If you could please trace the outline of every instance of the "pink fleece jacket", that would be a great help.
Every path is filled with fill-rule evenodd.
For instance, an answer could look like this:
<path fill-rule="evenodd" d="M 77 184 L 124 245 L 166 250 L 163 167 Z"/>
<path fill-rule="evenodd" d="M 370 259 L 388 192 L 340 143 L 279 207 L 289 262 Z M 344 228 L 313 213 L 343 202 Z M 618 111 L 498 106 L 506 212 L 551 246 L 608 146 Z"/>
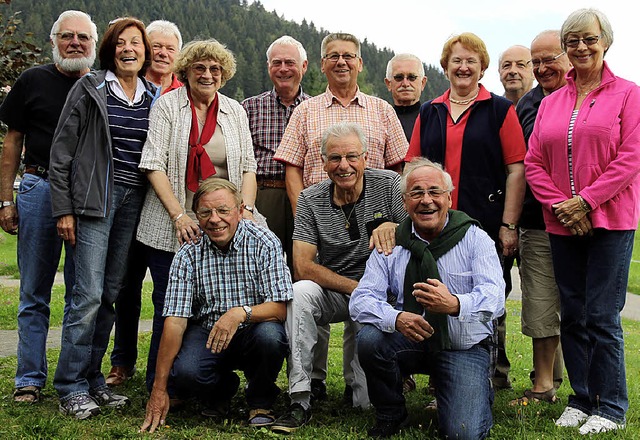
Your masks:
<path fill-rule="evenodd" d="M 579 109 L 573 133 L 572 160 L 572 172 L 576 192 L 594 209 L 589 215 L 594 228 L 603 228 L 609 230 L 636 230 L 640 214 L 640 88 L 634 83 L 615 76 L 605 61 L 601 85 L 587 95 Z M 567 73 L 568 84 L 542 100 L 529 143 L 529 149 L 525 158 L 526 179 L 536 198 L 542 203 L 547 232 L 561 235 L 570 235 L 570 231 L 561 225 L 552 211 L 552 205 L 572 197 L 571 191 L 568 152 L 568 127 L 577 96 L 575 81 L 575 69 Z"/>

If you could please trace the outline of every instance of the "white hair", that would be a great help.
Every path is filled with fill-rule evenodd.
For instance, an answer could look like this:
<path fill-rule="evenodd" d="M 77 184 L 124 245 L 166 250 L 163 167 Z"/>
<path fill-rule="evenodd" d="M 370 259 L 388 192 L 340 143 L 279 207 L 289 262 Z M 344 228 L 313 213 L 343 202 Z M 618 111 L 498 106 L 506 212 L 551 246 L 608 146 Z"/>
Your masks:
<path fill-rule="evenodd" d="M 393 63 L 397 61 L 405 61 L 409 60 L 417 62 L 419 67 L 418 72 L 421 77 L 425 76 L 424 66 L 421 60 L 416 56 L 412 54 L 406 53 L 402 53 L 396 55 L 388 62 L 386 70 L 386 79 L 391 80 L 393 76 Z"/>
<path fill-rule="evenodd" d="M 271 43 L 266 52 L 267 60 L 269 63 L 271 53 L 274 47 L 280 45 L 288 45 L 293 46 L 297 48 L 299 53 L 300 61 L 301 62 L 307 61 L 307 55 L 306 51 L 301 43 L 292 37 L 287 35 L 284 35 Z"/>
<path fill-rule="evenodd" d="M 155 20 L 149 24 L 146 28 L 146 32 L 149 37 L 154 31 L 166 36 L 175 36 L 178 41 L 178 45 L 177 49 L 181 50 L 183 42 L 181 34 L 176 24 L 172 22 L 165 20 Z"/>

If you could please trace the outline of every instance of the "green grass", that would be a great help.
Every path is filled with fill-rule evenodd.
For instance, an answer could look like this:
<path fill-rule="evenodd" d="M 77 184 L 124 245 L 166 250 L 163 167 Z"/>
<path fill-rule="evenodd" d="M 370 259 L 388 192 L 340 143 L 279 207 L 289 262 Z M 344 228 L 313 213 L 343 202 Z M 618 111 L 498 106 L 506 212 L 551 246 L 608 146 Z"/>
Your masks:
<path fill-rule="evenodd" d="M 284 438 L 265 429 L 255 430 L 246 425 L 242 390 L 234 399 L 232 419 L 223 423 L 217 423 L 199 415 L 199 406 L 190 403 L 183 411 L 169 414 L 166 427 L 157 434 L 142 436 L 136 432 L 143 421 L 147 394 L 144 386 L 143 373 L 145 360 L 142 354 L 137 365 L 139 372 L 120 391 L 131 398 L 133 405 L 119 412 L 107 412 L 88 421 L 76 421 L 58 414 L 56 393 L 49 383 L 43 391 L 43 401 L 35 406 L 29 407 L 12 404 L 10 396 L 12 391 L 16 357 L 0 358 L 0 438 L 25 439 L 92 439 L 131 438 L 188 439 L 267 439 Z M 512 365 L 513 391 L 503 391 L 497 394 L 493 409 L 495 424 L 490 438 L 499 440 L 573 439 L 578 437 L 576 429 L 557 429 L 552 420 L 560 416 L 570 390 L 566 380 L 559 392 L 560 403 L 555 405 L 537 404 L 512 407 L 507 402 L 521 395 L 524 389 L 529 387 L 528 374 L 531 367 L 531 340 L 519 333 L 520 302 L 509 301 L 507 349 Z M 359 411 L 343 406 L 340 401 L 344 384 L 342 378 L 341 325 L 333 325 L 330 345 L 328 389 L 329 400 L 315 406 L 311 423 L 289 437 L 297 439 L 355 439 L 366 438 L 366 429 L 372 425 L 374 417 L 371 410 Z M 628 413 L 628 426 L 624 431 L 599 435 L 597 439 L 640 439 L 639 409 L 637 403 L 640 397 L 640 323 L 624 320 L 628 385 L 631 407 Z M 427 382 L 427 376 L 418 375 L 418 390 L 408 395 L 407 404 L 410 415 L 410 426 L 396 439 L 436 439 L 433 414 L 429 414 L 423 409 L 430 399 L 424 392 Z M 59 350 L 49 350 L 50 377 L 52 377 Z M 140 336 L 140 353 L 145 353 L 149 343 L 149 333 Z M 287 383 L 283 369 L 277 382 L 285 390 Z M 282 395 L 276 409 L 281 412 L 286 406 L 286 398 Z M 109 366 L 106 358 L 102 371 L 108 371 Z"/>

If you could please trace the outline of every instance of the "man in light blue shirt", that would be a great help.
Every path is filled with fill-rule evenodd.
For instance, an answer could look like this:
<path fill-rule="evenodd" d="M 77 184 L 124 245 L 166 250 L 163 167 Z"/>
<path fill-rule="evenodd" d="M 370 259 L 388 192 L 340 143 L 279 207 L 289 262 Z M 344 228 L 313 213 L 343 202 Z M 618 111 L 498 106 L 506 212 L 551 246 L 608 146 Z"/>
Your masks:
<path fill-rule="evenodd" d="M 493 322 L 504 310 L 504 283 L 499 259 L 493 242 L 476 221 L 459 211 L 450 210 L 452 185 L 451 178 L 440 166 L 420 157 L 406 165 L 401 184 L 404 206 L 409 216 L 396 230 L 396 246 L 388 256 L 374 251 L 369 258 L 365 272 L 350 299 L 351 318 L 364 326 L 358 336 L 358 354 L 367 379 L 370 400 L 376 411 L 377 425 L 368 432 L 372 437 L 383 438 L 398 433 L 408 418 L 402 390 L 403 375 L 413 373 L 429 373 L 435 386 L 441 435 L 451 438 L 483 439 L 487 436 L 493 423 L 491 409 L 493 394 L 491 383 L 491 340 L 494 332 Z"/>

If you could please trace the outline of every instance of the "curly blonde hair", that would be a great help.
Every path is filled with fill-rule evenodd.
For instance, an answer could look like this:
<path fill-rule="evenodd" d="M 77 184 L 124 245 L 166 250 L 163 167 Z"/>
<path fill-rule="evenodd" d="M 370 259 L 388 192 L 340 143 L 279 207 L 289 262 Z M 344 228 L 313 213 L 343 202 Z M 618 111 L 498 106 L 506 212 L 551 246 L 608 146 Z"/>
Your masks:
<path fill-rule="evenodd" d="M 206 40 L 195 40 L 186 44 L 177 57 L 174 64 L 174 72 L 180 81 L 187 85 L 187 72 L 191 65 L 197 61 L 212 60 L 220 64 L 222 71 L 221 85 L 223 85 L 235 75 L 236 69 L 236 61 L 232 52 L 223 44 L 214 39 Z"/>

